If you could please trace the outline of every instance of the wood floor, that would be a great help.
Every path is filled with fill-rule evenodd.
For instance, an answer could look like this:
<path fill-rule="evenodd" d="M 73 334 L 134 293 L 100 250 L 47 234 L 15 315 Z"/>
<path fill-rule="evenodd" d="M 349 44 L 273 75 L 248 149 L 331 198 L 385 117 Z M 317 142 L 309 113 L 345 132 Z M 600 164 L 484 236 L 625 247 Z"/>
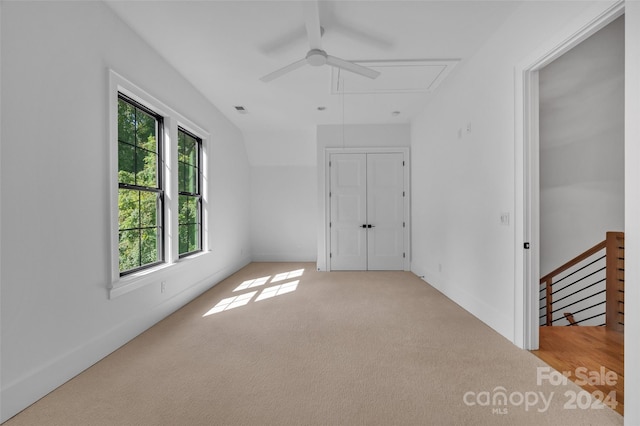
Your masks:
<path fill-rule="evenodd" d="M 570 372 L 569 380 L 580 382 L 581 387 L 589 392 L 601 391 L 605 397 L 609 395 L 615 396 L 617 403 L 615 410 L 623 416 L 624 413 L 624 334 L 601 327 L 577 326 L 572 327 L 564 326 L 551 326 L 549 327 L 540 327 L 540 349 L 532 353 L 560 372 Z M 581 376 L 576 378 L 576 372 Z"/>

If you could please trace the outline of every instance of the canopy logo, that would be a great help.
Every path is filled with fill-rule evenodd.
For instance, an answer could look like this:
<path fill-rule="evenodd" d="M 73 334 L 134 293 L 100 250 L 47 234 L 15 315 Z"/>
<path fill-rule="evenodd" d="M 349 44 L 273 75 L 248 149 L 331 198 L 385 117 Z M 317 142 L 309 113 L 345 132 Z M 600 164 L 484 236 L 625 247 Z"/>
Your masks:
<path fill-rule="evenodd" d="M 524 411 L 535 410 L 541 413 L 548 411 L 556 392 L 528 391 L 524 392 L 516 391 L 508 393 L 506 387 L 498 386 L 491 391 L 482 391 L 478 392 L 468 391 L 463 396 L 463 403 L 468 406 L 477 406 L 490 408 L 492 413 L 502 415 L 509 414 L 509 407 L 524 407 Z M 580 386 L 588 385 L 593 386 L 614 386 L 618 380 L 617 374 L 602 367 L 597 371 L 592 371 L 584 367 L 578 367 L 573 372 L 569 371 L 560 372 L 553 370 L 549 367 L 537 367 L 536 385 L 568 386 L 569 378 L 573 377 L 576 384 Z M 615 391 L 611 391 L 606 394 L 600 390 L 589 392 L 585 390 L 577 391 L 569 389 L 563 393 L 564 399 L 563 409 L 602 409 L 607 406 L 614 410 L 618 404 Z"/>

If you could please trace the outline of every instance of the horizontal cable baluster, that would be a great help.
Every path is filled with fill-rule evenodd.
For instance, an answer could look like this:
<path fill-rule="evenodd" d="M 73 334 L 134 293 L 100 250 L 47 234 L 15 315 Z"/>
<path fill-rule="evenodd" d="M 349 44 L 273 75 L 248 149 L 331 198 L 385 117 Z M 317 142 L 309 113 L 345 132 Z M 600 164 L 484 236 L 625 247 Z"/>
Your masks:
<path fill-rule="evenodd" d="M 595 263 L 601 260 L 606 258 L 606 255 L 604 255 L 597 259 L 596 259 L 580 268 L 573 272 L 565 276 L 554 282 L 553 282 L 552 286 L 559 283 L 569 277 L 585 269 Z M 602 268 L 601 270 L 602 270 L 606 268 Z M 567 287 L 562 287 L 565 288 Z"/>
<path fill-rule="evenodd" d="M 575 292 L 562 297 L 563 298 L 561 298 L 554 300 L 554 304 L 560 301 L 568 298 L 575 295 L 576 294 L 605 281 L 607 280 L 603 278 L 604 279 L 602 279 L 587 286 Z"/>
<path fill-rule="evenodd" d="M 554 294 L 582 281 L 585 279 L 605 270 L 606 270 L 606 267 L 604 267 L 591 273 L 567 285 L 559 289 L 552 292 L 552 294 Z"/>
<path fill-rule="evenodd" d="M 598 292 L 586 297 L 579 300 L 571 303 L 561 308 L 556 309 L 551 312 L 552 314 L 559 311 L 563 310 L 570 306 L 574 305 L 578 303 L 606 292 L 606 290 L 601 290 L 603 291 Z"/>

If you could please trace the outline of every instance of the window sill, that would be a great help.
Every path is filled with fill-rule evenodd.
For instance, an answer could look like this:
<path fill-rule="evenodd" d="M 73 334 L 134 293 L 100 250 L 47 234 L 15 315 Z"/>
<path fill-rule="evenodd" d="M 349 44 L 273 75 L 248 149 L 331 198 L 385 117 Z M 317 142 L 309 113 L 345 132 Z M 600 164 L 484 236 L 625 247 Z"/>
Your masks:
<path fill-rule="evenodd" d="M 109 286 L 109 299 L 113 299 L 130 292 L 145 286 L 157 280 L 157 276 L 160 272 L 169 268 L 174 264 L 163 263 L 163 264 L 118 278 L 118 279 Z"/>
<path fill-rule="evenodd" d="M 151 284 L 158 283 L 161 279 L 162 273 L 167 271 L 168 269 L 177 267 L 179 265 L 204 256 L 211 252 L 205 250 L 177 259 L 171 263 L 164 263 L 157 266 L 124 276 L 119 278 L 109 286 L 109 299 L 113 299 L 133 291 Z"/>

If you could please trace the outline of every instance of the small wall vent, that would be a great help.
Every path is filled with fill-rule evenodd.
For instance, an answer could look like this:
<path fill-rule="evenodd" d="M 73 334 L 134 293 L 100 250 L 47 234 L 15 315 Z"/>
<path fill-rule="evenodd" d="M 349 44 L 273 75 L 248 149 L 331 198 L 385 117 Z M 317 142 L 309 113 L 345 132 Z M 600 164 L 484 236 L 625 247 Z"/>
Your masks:
<path fill-rule="evenodd" d="M 245 114 L 248 112 L 244 106 L 234 106 L 234 107 L 238 113 Z"/>

